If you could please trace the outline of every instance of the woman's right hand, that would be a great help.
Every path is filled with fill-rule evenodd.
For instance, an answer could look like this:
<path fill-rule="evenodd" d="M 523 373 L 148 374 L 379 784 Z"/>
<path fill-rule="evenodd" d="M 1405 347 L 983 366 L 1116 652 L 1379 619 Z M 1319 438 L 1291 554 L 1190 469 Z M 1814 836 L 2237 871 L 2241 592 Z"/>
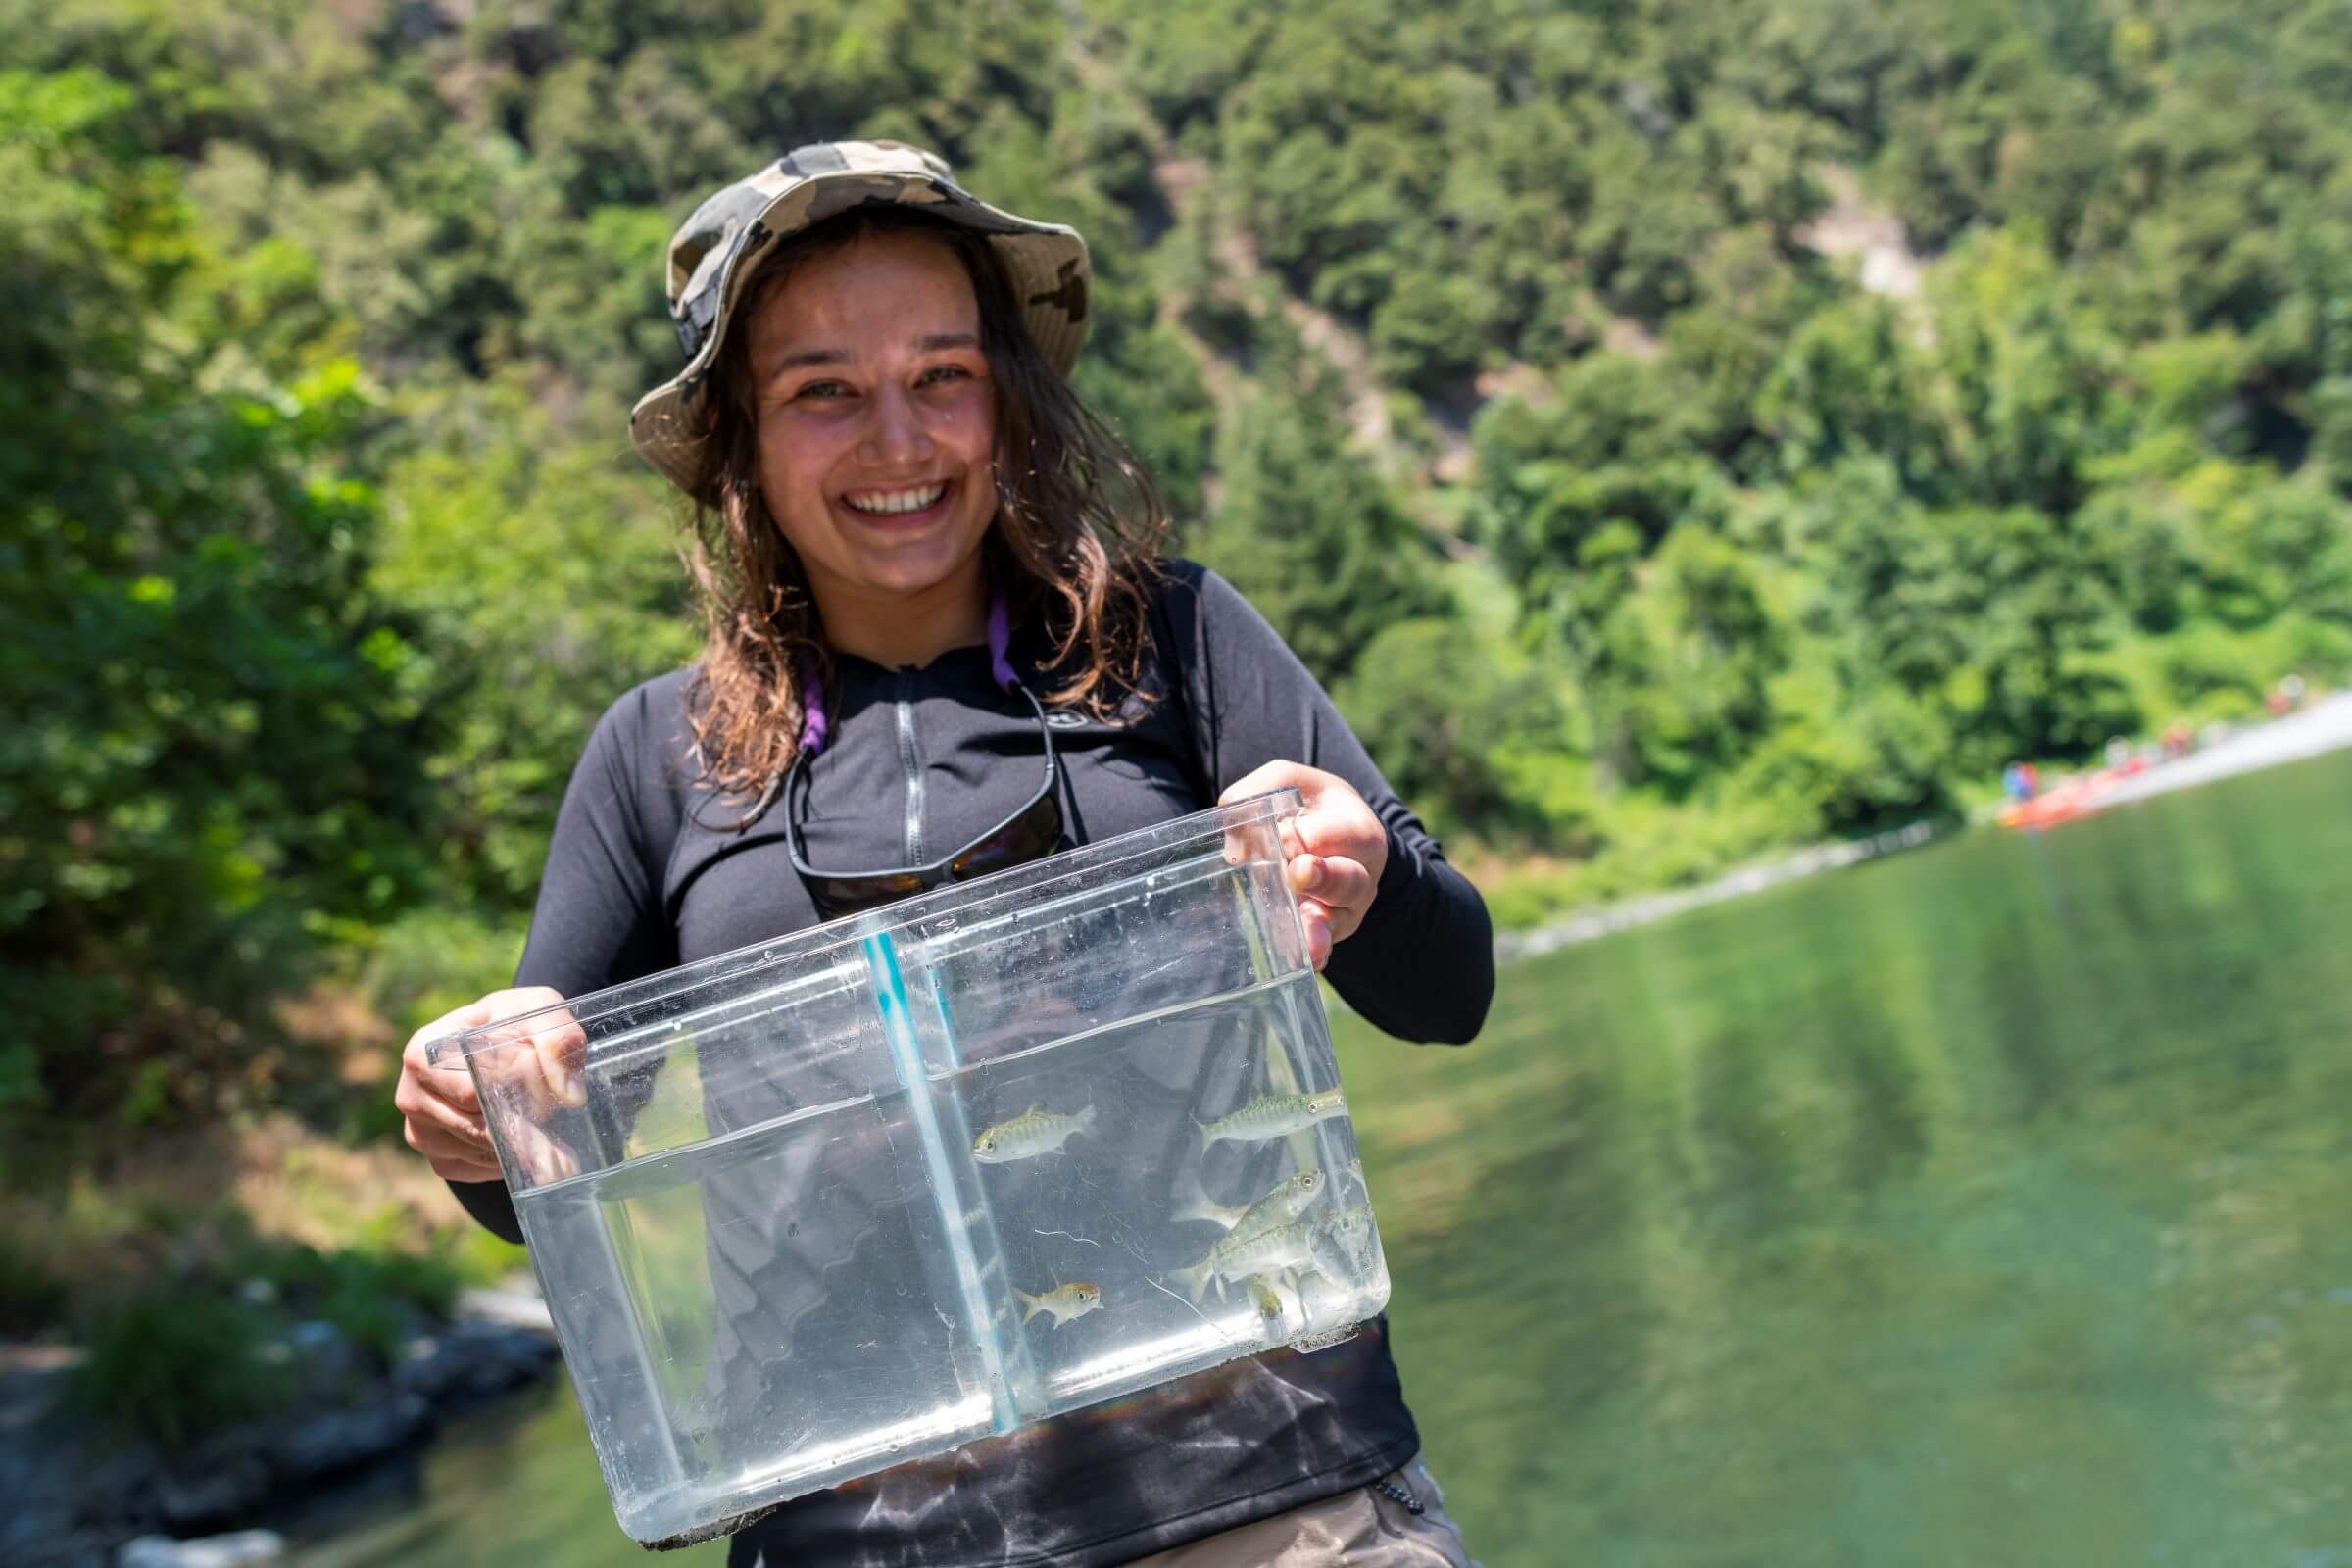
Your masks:
<path fill-rule="evenodd" d="M 453 1060 L 436 1067 L 426 1061 L 426 1047 L 437 1038 L 560 1004 L 565 999 L 549 987 L 525 987 L 495 991 L 416 1030 L 406 1047 L 393 1101 L 404 1117 L 405 1141 L 424 1156 L 435 1173 L 452 1182 L 501 1181 L 503 1173 L 484 1119 L 473 1076 L 465 1062 Z M 583 1037 L 565 1015 L 535 1031 L 534 1077 L 542 1083 L 532 1100 L 573 1104 L 581 1102 L 575 1069 Z M 562 1153 L 551 1142 L 547 1149 L 526 1152 L 535 1166 L 540 1156 L 557 1156 Z M 513 1054 L 501 1051 L 497 1059 L 510 1060 Z M 561 1166 L 567 1154 L 549 1161 Z"/>

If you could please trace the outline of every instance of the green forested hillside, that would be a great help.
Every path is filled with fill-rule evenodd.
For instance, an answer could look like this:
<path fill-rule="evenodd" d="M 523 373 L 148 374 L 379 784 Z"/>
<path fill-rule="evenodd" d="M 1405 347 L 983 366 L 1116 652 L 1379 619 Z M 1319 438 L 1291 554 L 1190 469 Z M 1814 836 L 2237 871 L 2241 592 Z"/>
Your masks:
<path fill-rule="evenodd" d="M 703 193 L 803 140 L 857 133 L 929 143 L 990 199 L 1085 228 L 1104 286 L 1082 384 L 1156 466 L 1193 552 L 1240 582 L 1325 678 L 1400 787 L 1474 860 L 1520 867 L 1493 890 L 1505 917 L 1966 803 L 2013 757 L 2078 758 L 2116 734 L 2248 709 L 2279 675 L 2352 676 L 2352 5 L 2340 0 L 1592 0 L 1585 4 L 1078 0 L 0 0 L 0 598 L 8 630 L 0 739 L 0 1122 L 49 1110 L 131 1125 L 260 1097 L 339 1103 L 319 1063 L 343 1043 L 289 1023 L 284 1003 L 321 985 L 362 993 L 401 1029 L 505 976 L 569 761 L 606 701 L 692 653 L 668 497 L 626 448 L 624 409 L 677 360 L 658 282 L 666 234 Z"/>

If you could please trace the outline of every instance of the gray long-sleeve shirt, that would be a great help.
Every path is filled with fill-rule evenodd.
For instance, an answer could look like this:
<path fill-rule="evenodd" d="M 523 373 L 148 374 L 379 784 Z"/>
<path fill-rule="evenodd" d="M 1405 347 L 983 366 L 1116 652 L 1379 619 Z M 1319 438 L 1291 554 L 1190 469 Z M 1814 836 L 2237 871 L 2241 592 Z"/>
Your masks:
<path fill-rule="evenodd" d="M 731 1563 L 1090 1568 L 1129 1560 L 1360 1485 L 1412 1457 L 1419 1441 L 1401 1396 L 1383 1323 L 1313 1356 L 1272 1351 L 796 1500 L 736 1536 Z M 1114 722 L 1054 714 L 1066 835 L 1074 845 L 1155 824 L 1213 804 L 1221 790 L 1272 760 L 1300 761 L 1347 778 L 1386 825 L 1390 858 L 1360 930 L 1336 948 L 1325 973 L 1348 1003 L 1381 1029 L 1408 1040 L 1462 1043 L 1477 1033 L 1493 991 L 1492 934 L 1482 901 L 1390 787 L 1318 685 L 1266 622 L 1219 576 L 1173 561 L 1153 612 L 1154 650 L 1143 684 L 1160 700 L 1130 703 Z M 741 808 L 694 782 L 686 710 L 688 671 L 641 685 L 606 712 L 575 770 L 557 824 L 517 984 L 550 986 L 567 998 L 804 929 L 821 918 L 787 859 L 780 804 L 744 831 Z M 809 862 L 820 867 L 878 867 L 928 859 L 997 825 L 1035 791 L 1041 763 L 1033 710 L 994 681 L 987 651 L 973 646 L 903 670 L 841 655 L 828 693 L 831 734 L 798 805 Z M 489 1228 L 513 1240 L 520 1233 L 503 1185 L 452 1184 L 463 1203 Z M 1026 677 L 1045 651 L 1037 628 L 1014 628 L 1011 662 Z"/>

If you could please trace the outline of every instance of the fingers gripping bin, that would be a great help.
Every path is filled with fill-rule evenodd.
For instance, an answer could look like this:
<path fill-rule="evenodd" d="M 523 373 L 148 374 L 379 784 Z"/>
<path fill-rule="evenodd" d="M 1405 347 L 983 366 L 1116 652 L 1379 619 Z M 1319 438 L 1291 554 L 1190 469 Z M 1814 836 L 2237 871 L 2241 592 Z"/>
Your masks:
<path fill-rule="evenodd" d="M 674 1546 L 727 1531 L 787 1498 L 1247 1354 L 1327 1344 L 1385 1305 L 1389 1285 L 1282 848 L 1298 800 L 1288 792 L 1207 811 L 435 1043 L 433 1060 L 472 1071 L 620 1525 L 641 1543 Z"/>

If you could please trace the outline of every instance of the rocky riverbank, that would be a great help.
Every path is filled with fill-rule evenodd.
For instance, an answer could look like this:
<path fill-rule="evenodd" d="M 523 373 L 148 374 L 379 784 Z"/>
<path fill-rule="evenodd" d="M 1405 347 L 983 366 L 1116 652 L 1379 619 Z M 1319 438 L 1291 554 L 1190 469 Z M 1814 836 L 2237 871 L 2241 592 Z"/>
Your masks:
<path fill-rule="evenodd" d="M 1672 917 L 1688 910 L 1759 892 L 1786 882 L 1925 845 L 1937 837 L 1937 825 L 1924 821 L 1865 838 L 1811 847 L 1769 861 L 1742 867 L 1695 887 L 1663 891 L 1588 909 L 1531 929 L 1499 932 L 1495 937 L 1496 962 L 1505 964 Z"/>
<path fill-rule="evenodd" d="M 280 1548 L 270 1532 L 249 1528 L 319 1490 L 415 1451 L 447 1418 L 550 1376 L 559 1355 L 535 1298 L 523 1292 L 470 1293 L 455 1321 L 427 1326 L 403 1340 L 389 1369 L 323 1320 L 302 1322 L 267 1348 L 299 1394 L 277 1413 L 220 1431 L 183 1448 L 111 1441 L 75 1417 L 68 1392 L 79 1356 L 61 1347 L 0 1346 L 0 1562 L 12 1568 L 220 1568 L 271 1560 Z"/>

